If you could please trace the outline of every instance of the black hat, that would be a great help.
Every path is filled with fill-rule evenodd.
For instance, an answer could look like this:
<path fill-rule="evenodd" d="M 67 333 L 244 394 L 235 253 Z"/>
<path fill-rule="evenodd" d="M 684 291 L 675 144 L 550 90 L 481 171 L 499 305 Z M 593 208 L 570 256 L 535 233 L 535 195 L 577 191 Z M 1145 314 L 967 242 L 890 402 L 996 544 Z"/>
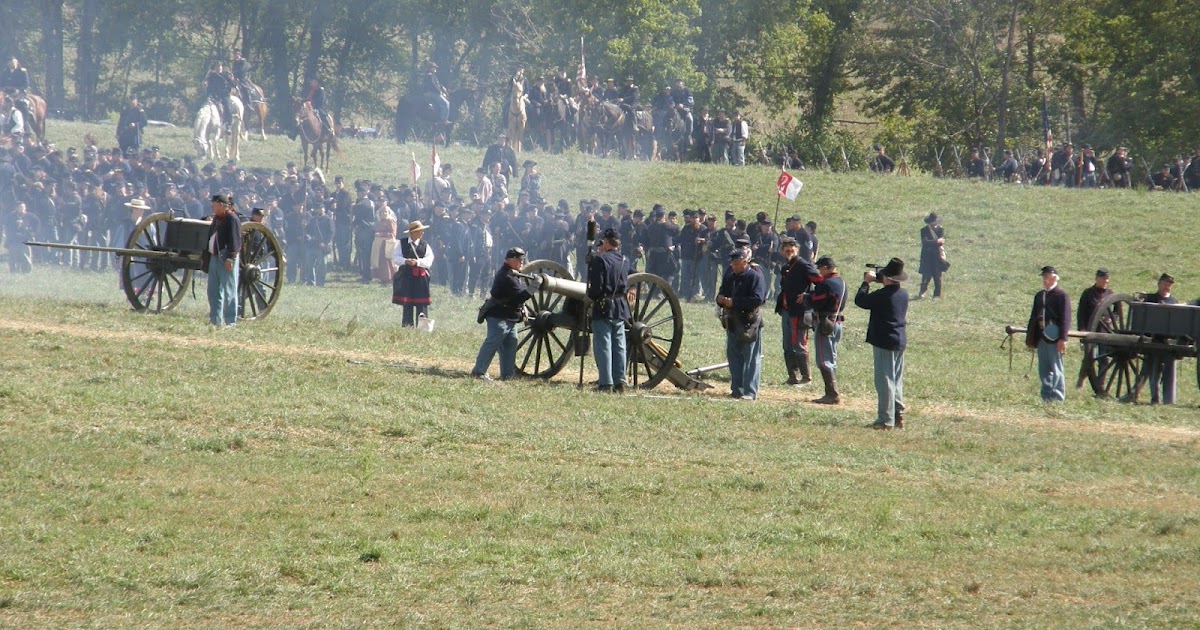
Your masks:
<path fill-rule="evenodd" d="M 932 212 L 924 218 L 924 222 L 931 225 L 936 224 L 939 220 L 938 214 Z"/>
<path fill-rule="evenodd" d="M 886 277 L 898 282 L 902 282 L 908 279 L 908 275 L 904 270 L 904 262 L 898 258 L 891 258 L 885 267 L 877 273 L 878 277 Z"/>
<path fill-rule="evenodd" d="M 729 257 L 730 260 L 744 260 L 747 258 L 746 253 L 743 248 L 736 248 L 730 252 Z"/>
<path fill-rule="evenodd" d="M 639 209 L 638 209 L 633 212 L 632 216 L 635 218 L 642 218 L 645 216 L 643 210 Z"/>
<path fill-rule="evenodd" d="M 685 209 L 682 213 L 684 217 L 691 217 L 696 215 L 695 211 L 691 209 Z"/>
<path fill-rule="evenodd" d="M 1050 274 L 1058 275 L 1057 269 L 1053 266 L 1048 265 L 1041 268 L 1039 275 L 1043 275 Z"/>
<path fill-rule="evenodd" d="M 669 211 L 671 212 L 667 213 L 667 217 L 670 218 L 677 217 L 678 213 L 675 211 Z"/>
<path fill-rule="evenodd" d="M 733 213 L 728 211 L 724 214 L 724 218 L 726 222 L 732 220 L 736 221 L 737 219 L 736 215 Z"/>
<path fill-rule="evenodd" d="M 789 222 L 801 222 L 802 220 L 800 216 L 795 214 L 789 217 L 788 217 L 786 221 Z"/>
<path fill-rule="evenodd" d="M 1174 283 L 1176 279 L 1171 275 L 1167 273 L 1162 273 L 1157 282 L 1163 282 Z"/>
<path fill-rule="evenodd" d="M 265 214 L 264 210 L 261 208 L 257 208 L 257 207 L 252 209 L 251 216 L 264 216 Z"/>
<path fill-rule="evenodd" d="M 833 258 L 829 256 L 821 256 L 816 262 L 816 267 L 828 267 L 833 268 L 837 266 Z"/>
<path fill-rule="evenodd" d="M 527 160 L 522 164 L 522 168 L 528 168 L 537 166 L 537 162 L 532 160 Z"/>
<path fill-rule="evenodd" d="M 606 240 L 615 241 L 620 241 L 620 234 L 616 229 L 612 228 L 608 228 L 603 231 L 602 237 Z"/>
<path fill-rule="evenodd" d="M 786 236 L 780 239 L 780 248 L 791 246 L 798 246 L 797 241 L 793 238 L 789 236 Z"/>
<path fill-rule="evenodd" d="M 744 236 L 739 237 L 735 240 L 735 244 L 739 247 L 748 247 L 750 244 L 750 239 Z"/>
<path fill-rule="evenodd" d="M 508 250 L 506 254 L 506 259 L 515 258 L 523 258 L 526 256 L 526 252 L 523 248 L 517 247 L 513 247 Z"/>
<path fill-rule="evenodd" d="M 1110 274 L 1109 270 L 1105 268 L 1099 268 L 1096 272 L 1095 276 L 1098 277 L 1109 278 Z"/>
<path fill-rule="evenodd" d="M 211 201 L 214 203 L 219 203 L 223 204 L 228 205 L 232 204 L 231 198 L 228 194 L 220 193 L 212 196 Z"/>

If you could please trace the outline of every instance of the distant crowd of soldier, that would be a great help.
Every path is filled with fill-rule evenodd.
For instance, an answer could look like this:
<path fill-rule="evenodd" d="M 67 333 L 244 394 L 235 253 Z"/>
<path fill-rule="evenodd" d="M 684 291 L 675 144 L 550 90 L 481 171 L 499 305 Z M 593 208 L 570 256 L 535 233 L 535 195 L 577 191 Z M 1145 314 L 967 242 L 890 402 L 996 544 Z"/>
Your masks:
<path fill-rule="evenodd" d="M 1048 160 L 1044 149 L 1033 149 L 1023 162 L 1010 150 L 1005 150 L 998 166 L 994 166 L 991 158 L 986 149 L 971 149 L 963 164 L 966 177 L 978 179 L 994 179 L 1005 182 L 1060 186 L 1070 188 L 1123 188 L 1144 187 L 1149 190 L 1172 191 L 1192 191 L 1200 187 L 1200 147 L 1190 156 L 1178 156 L 1154 170 L 1143 161 L 1144 175 L 1140 180 L 1134 175 L 1135 165 L 1125 146 L 1119 146 L 1106 158 L 1097 157 L 1095 147 L 1086 143 L 1082 144 L 1077 153 L 1072 142 L 1064 142 L 1053 150 Z"/>

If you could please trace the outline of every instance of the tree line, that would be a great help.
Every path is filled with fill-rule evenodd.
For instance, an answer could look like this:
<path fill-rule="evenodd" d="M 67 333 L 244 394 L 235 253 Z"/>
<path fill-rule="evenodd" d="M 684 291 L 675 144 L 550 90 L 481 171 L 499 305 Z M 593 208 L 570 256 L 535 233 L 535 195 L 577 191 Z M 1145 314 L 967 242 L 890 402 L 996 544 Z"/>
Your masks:
<path fill-rule="evenodd" d="M 1045 96 L 1055 139 L 1075 138 L 1103 146 L 1123 144 L 1157 158 L 1193 147 L 1200 137 L 1200 58 L 1194 53 L 1194 17 L 1200 13 L 1200 0 L 910 0 L 461 0 L 344 0 L 38 0 L 0 5 L 0 54 L 21 59 L 52 109 L 92 119 L 120 109 L 131 96 L 139 96 L 155 116 L 189 118 L 201 101 L 206 67 L 237 49 L 255 65 L 251 76 L 270 95 L 273 113 L 290 112 L 289 100 L 309 75 L 319 77 L 327 87 L 334 116 L 367 124 L 389 120 L 398 96 L 414 87 L 427 60 L 437 62 L 443 85 L 483 89 L 485 114 L 466 132 L 489 133 L 496 124 L 508 77 L 519 67 L 543 74 L 565 68 L 573 77 L 583 56 L 588 73 L 605 77 L 634 76 L 645 92 L 680 77 L 710 107 L 742 108 L 753 100 L 782 129 L 775 140 L 801 148 L 812 160 L 818 148 L 850 143 L 845 111 L 880 121 L 873 138 L 895 147 L 910 147 L 916 160 L 924 160 L 937 145 L 989 146 L 994 153 L 1009 147 L 1038 145 L 1042 137 L 1042 103 Z"/>

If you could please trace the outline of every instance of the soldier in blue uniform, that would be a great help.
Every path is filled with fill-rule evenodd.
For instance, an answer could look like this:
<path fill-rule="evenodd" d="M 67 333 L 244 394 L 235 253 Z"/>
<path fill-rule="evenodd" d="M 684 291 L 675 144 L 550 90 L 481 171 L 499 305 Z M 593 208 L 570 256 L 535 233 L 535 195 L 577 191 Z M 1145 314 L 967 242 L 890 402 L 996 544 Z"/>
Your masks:
<path fill-rule="evenodd" d="M 427 64 L 426 72 L 421 81 L 422 91 L 426 99 L 434 105 L 440 123 L 448 122 L 450 105 L 447 93 L 437 77 L 438 65 L 432 61 Z"/>
<path fill-rule="evenodd" d="M 775 311 L 782 318 L 782 341 L 785 364 L 788 374 L 787 384 L 801 386 L 811 382 L 808 345 L 809 335 L 813 321 L 811 315 L 805 316 L 812 311 L 807 296 L 814 284 L 822 279 L 814 264 L 800 254 L 800 245 L 792 237 L 783 237 L 780 248 L 786 260 L 780 271 L 780 292 L 777 298 Z"/>
<path fill-rule="evenodd" d="M 814 313 L 816 362 L 824 383 L 825 396 L 811 401 L 818 404 L 841 404 L 836 382 L 837 350 L 843 331 L 844 311 L 846 303 L 846 285 L 837 270 L 835 261 L 830 256 L 824 256 L 817 260 L 816 265 L 822 279 L 815 286 L 810 300 Z"/>
<path fill-rule="evenodd" d="M 516 376 L 515 365 L 518 341 L 517 328 L 526 317 L 523 303 L 533 295 L 524 280 L 517 275 L 524 262 L 526 252 L 517 246 L 507 251 L 503 266 L 496 272 L 490 292 L 489 303 L 483 313 L 487 326 L 487 335 L 479 350 L 471 377 L 487 381 L 492 380 L 487 371 L 493 358 L 498 352 L 500 356 L 500 378 L 505 381 Z"/>
<path fill-rule="evenodd" d="M 1148 368 L 1148 384 L 1151 394 L 1151 404 L 1174 404 L 1176 400 L 1176 369 L 1177 359 L 1172 354 L 1153 352 L 1147 356 L 1146 361 Z M 1170 304 L 1179 304 L 1178 300 L 1170 294 L 1175 281 L 1174 277 L 1167 273 L 1163 273 L 1158 280 L 1156 293 L 1146 295 L 1145 302 L 1149 303 Z M 1162 342 L 1167 340 L 1161 337 L 1154 340 Z"/>
<path fill-rule="evenodd" d="M 730 255 L 730 271 L 723 280 L 716 301 L 722 309 L 722 321 L 726 330 L 726 354 L 730 369 L 731 397 L 744 400 L 756 400 L 761 373 L 762 316 L 761 307 L 766 301 L 767 297 L 765 280 L 759 272 L 751 267 L 745 250 L 736 248 Z"/>
<path fill-rule="evenodd" d="M 693 111 L 694 107 L 694 99 L 690 90 L 685 85 L 683 79 L 677 79 L 674 86 L 671 90 L 670 95 L 675 107 L 683 117 L 688 131 L 688 142 L 690 146 L 693 143 L 694 123 Z"/>
<path fill-rule="evenodd" d="M 628 288 L 628 264 L 620 252 L 621 240 L 617 230 L 610 228 L 604 231 L 598 252 L 590 263 L 588 270 L 587 297 L 592 301 L 591 323 L 593 338 L 593 350 L 599 374 L 597 391 L 625 393 L 626 344 L 625 323 L 632 316 L 626 296 Z"/>
<path fill-rule="evenodd" d="M 1062 402 L 1065 398 L 1065 376 L 1063 368 L 1063 357 L 1070 327 L 1070 300 L 1067 294 L 1059 285 L 1059 277 L 1054 266 L 1045 266 L 1040 270 L 1044 289 L 1036 294 L 1028 324 L 1025 344 L 1037 351 L 1039 377 L 1041 384 L 1041 397 L 1044 402 Z"/>
<path fill-rule="evenodd" d="M 122 154 L 131 149 L 137 149 L 141 148 L 142 132 L 148 123 L 148 119 L 144 109 L 140 105 L 137 97 L 130 99 L 130 104 L 121 113 L 117 125 L 116 135 Z"/>
<path fill-rule="evenodd" d="M 231 107 L 229 98 L 235 83 L 232 75 L 226 71 L 221 61 L 216 61 L 205 78 L 206 88 L 206 97 L 217 104 L 223 126 L 228 123 L 228 112 Z"/>
<path fill-rule="evenodd" d="M 11 96 L 18 96 L 23 97 L 29 88 L 29 79 L 28 72 L 25 68 L 20 66 L 18 59 L 12 58 L 9 63 L 8 66 L 0 79 L 0 89 Z"/>

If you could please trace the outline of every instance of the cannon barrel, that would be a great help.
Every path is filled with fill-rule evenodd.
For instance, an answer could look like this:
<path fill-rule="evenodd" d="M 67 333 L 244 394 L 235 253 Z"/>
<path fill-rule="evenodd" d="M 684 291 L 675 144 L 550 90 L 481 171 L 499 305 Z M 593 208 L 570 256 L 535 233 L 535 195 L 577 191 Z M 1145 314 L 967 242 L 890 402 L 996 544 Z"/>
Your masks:
<path fill-rule="evenodd" d="M 92 246 L 28 241 L 23 244 L 30 246 L 63 249 L 79 251 L 90 251 L 114 254 L 120 256 L 135 256 L 147 258 L 165 257 L 179 255 L 175 252 L 140 249 L 118 248 L 111 247 Z"/>
<path fill-rule="evenodd" d="M 540 290 L 578 300 L 587 301 L 586 293 L 587 289 L 586 283 L 566 278 L 556 277 L 544 273 L 539 275 L 539 286 Z"/>
<path fill-rule="evenodd" d="M 1194 344 L 1182 343 L 1174 343 L 1154 341 L 1152 337 L 1147 335 L 1078 331 L 1069 331 L 1067 335 L 1071 338 L 1080 339 L 1086 343 L 1125 348 L 1135 348 L 1142 351 L 1155 351 L 1170 352 L 1190 357 L 1195 350 Z M 1027 328 L 1006 325 L 1005 330 L 1007 335 L 1026 334 Z"/>

